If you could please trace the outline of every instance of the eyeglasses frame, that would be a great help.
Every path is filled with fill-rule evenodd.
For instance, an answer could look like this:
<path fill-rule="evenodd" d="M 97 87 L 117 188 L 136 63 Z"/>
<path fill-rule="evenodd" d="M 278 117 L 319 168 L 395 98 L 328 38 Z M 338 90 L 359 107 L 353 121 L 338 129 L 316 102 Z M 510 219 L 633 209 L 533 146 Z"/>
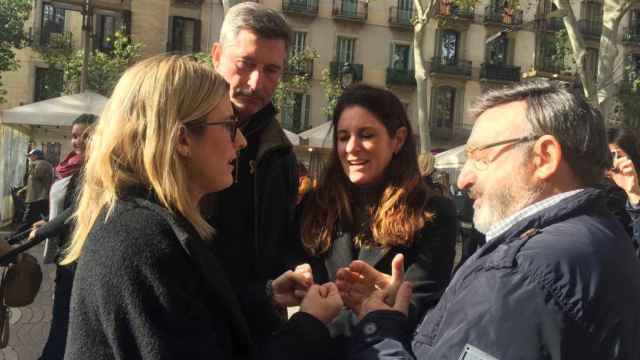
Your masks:
<path fill-rule="evenodd" d="M 476 160 L 472 158 L 472 154 L 475 152 L 484 150 L 498 146 L 507 144 L 514 145 L 537 140 L 542 136 L 538 135 L 530 135 L 527 136 L 509 139 L 487 144 L 480 146 L 473 146 L 465 148 L 465 153 L 468 160 L 472 160 L 474 164 L 483 163 L 484 165 L 484 169 L 479 168 L 477 164 L 475 167 L 479 170 L 485 170 L 491 162 L 492 163 L 495 159 L 495 158 L 490 161 L 484 162 Z"/>

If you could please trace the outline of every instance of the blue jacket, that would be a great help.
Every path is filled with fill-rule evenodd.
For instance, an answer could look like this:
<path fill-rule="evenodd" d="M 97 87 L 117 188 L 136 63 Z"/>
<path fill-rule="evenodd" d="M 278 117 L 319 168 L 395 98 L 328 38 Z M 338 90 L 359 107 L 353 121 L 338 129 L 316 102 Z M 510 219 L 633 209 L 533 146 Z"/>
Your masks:
<path fill-rule="evenodd" d="M 640 359 L 640 312 L 636 311 L 640 300 L 640 265 L 628 236 L 617 220 L 606 210 L 602 193 L 594 188 L 585 190 L 518 222 L 503 234 L 482 247 L 460 268 L 438 304 L 425 318 L 414 334 L 410 336 L 403 315 L 390 311 L 371 312 L 359 324 L 350 356 L 354 359 L 519 359 Z"/>

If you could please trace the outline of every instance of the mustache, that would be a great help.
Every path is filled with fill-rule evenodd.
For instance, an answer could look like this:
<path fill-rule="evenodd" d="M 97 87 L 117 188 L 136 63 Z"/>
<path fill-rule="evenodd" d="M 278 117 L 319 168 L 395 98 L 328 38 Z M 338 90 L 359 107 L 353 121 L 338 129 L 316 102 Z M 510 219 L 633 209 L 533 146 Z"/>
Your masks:
<path fill-rule="evenodd" d="M 255 90 L 253 90 L 249 88 L 237 88 L 234 92 L 234 96 L 239 96 L 254 97 L 258 97 L 262 98 L 263 97 L 261 93 Z"/>

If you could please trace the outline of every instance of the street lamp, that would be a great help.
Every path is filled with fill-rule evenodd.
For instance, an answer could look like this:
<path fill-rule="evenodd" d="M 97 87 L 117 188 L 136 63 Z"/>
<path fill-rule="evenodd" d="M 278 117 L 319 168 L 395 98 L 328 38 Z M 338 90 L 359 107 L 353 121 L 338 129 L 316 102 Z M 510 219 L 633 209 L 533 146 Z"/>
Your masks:
<path fill-rule="evenodd" d="M 354 83 L 355 77 L 355 70 L 353 66 L 348 62 L 345 62 L 341 70 L 340 75 L 340 83 L 343 89 L 349 86 L 353 83 Z"/>

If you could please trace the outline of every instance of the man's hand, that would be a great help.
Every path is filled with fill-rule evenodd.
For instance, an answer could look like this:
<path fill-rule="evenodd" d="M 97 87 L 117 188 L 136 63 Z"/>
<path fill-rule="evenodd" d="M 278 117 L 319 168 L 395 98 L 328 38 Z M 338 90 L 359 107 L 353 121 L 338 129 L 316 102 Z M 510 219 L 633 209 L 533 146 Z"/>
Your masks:
<path fill-rule="evenodd" d="M 340 312 L 343 306 L 343 303 L 338 289 L 334 283 L 330 282 L 322 285 L 312 285 L 308 290 L 301 304 L 300 311 L 308 313 L 316 318 L 326 324 L 330 323 Z"/>
<path fill-rule="evenodd" d="M 411 285 L 408 281 L 404 281 L 398 288 L 394 298 L 394 302 L 393 306 L 390 306 L 387 301 L 390 294 L 382 290 L 376 290 L 367 298 L 362 303 L 360 312 L 356 314 L 359 320 L 361 320 L 370 312 L 380 310 L 393 310 L 401 312 L 406 316 L 408 313 L 412 291 Z"/>
<path fill-rule="evenodd" d="M 352 262 L 349 268 L 343 268 L 338 271 L 336 283 L 340 291 L 343 300 L 346 306 L 353 310 L 359 316 L 363 302 L 367 299 L 371 297 L 373 293 L 379 290 L 383 292 L 384 296 L 383 300 L 390 306 L 394 305 L 397 293 L 404 280 L 404 258 L 402 254 L 397 254 L 392 261 L 392 275 L 390 276 L 378 271 L 367 263 L 357 260 Z"/>
<path fill-rule="evenodd" d="M 614 160 L 612 170 L 609 171 L 607 175 L 621 188 L 626 192 L 630 202 L 634 205 L 640 204 L 640 186 L 638 183 L 638 174 L 630 158 L 626 157 L 620 157 Z"/>
<path fill-rule="evenodd" d="M 307 264 L 304 264 L 297 267 L 295 272 L 290 270 L 284 273 L 272 282 L 273 300 L 278 304 L 282 306 L 295 306 L 300 305 L 302 299 L 313 283 L 313 279 L 311 274 L 310 267 L 308 267 L 308 273 L 306 270 Z"/>

